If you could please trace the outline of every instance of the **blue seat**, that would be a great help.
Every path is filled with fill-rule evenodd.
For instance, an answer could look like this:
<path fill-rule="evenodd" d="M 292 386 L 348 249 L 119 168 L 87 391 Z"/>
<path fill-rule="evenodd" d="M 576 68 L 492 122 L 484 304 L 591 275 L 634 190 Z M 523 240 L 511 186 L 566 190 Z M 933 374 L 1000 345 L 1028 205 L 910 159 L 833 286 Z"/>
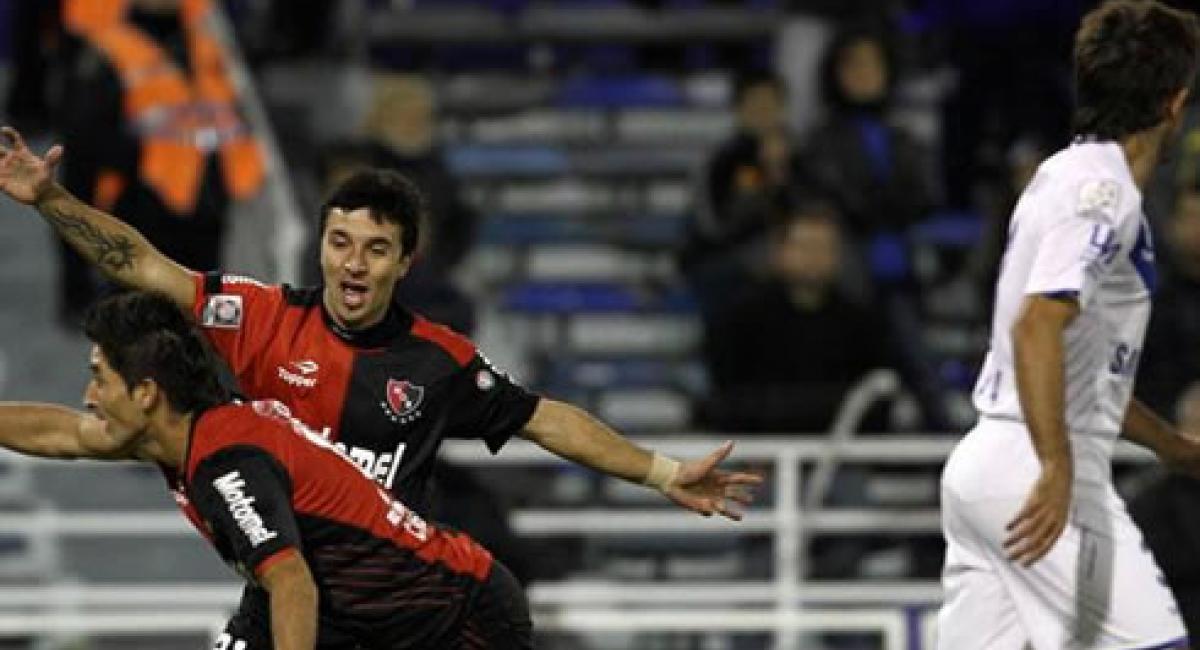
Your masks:
<path fill-rule="evenodd" d="M 698 361 L 681 364 L 672 360 L 632 358 L 573 359 L 554 358 L 542 375 L 546 384 L 577 390 L 602 390 L 618 388 L 632 389 L 673 387 L 682 385 L 687 386 L 693 383 L 693 375 L 703 372 Z"/>
<path fill-rule="evenodd" d="M 455 174 L 466 176 L 537 176 L 558 175 L 566 173 L 570 166 L 568 157 L 561 151 L 555 148 L 542 146 L 497 146 L 459 145 L 448 149 L 446 157 L 448 165 Z"/>
<path fill-rule="evenodd" d="M 972 247 L 982 239 L 984 226 L 983 218 L 972 212 L 940 212 L 910 227 L 909 235 L 915 243 L 925 243 L 940 247 L 964 249 Z"/>
<path fill-rule="evenodd" d="M 593 77 L 579 77 L 565 81 L 561 86 L 554 101 L 557 106 L 568 108 L 604 108 L 608 109 L 642 107 L 670 108 L 684 106 L 686 102 L 685 94 L 674 80 L 666 76 L 640 75 L 639 76 Z"/>
<path fill-rule="evenodd" d="M 594 72 L 603 73 L 623 73 L 637 68 L 637 55 L 635 49 L 629 46 L 616 44 L 591 45 L 565 44 L 555 46 L 555 60 L 566 66 L 574 66 Z"/>
<path fill-rule="evenodd" d="M 562 6 L 612 7 L 627 7 L 631 5 L 630 0 L 555 0 L 554 4 Z"/>
<path fill-rule="evenodd" d="M 642 314 L 648 312 L 676 314 L 692 314 L 697 312 L 697 303 L 691 293 L 683 287 L 651 291 L 617 282 L 549 281 L 530 281 L 507 287 L 501 303 L 505 309 L 535 314 L 568 314 L 584 312 L 595 313 L 633 313 Z"/>
<path fill-rule="evenodd" d="M 568 314 L 580 312 L 635 312 L 642 306 L 642 298 L 631 288 L 616 283 L 577 283 L 573 282 L 553 283 L 528 282 L 506 289 L 502 302 L 505 309 L 533 314 Z"/>
<path fill-rule="evenodd" d="M 480 241 L 485 244 L 517 247 L 550 244 L 563 244 L 576 243 L 589 240 L 585 222 L 553 216 L 507 215 L 493 215 L 483 220 L 480 232 Z"/>
<path fill-rule="evenodd" d="M 470 6 L 491 8 L 501 13 L 514 14 L 524 10 L 531 0 L 411 0 L 413 7 L 419 9 L 437 9 L 456 6 Z"/>

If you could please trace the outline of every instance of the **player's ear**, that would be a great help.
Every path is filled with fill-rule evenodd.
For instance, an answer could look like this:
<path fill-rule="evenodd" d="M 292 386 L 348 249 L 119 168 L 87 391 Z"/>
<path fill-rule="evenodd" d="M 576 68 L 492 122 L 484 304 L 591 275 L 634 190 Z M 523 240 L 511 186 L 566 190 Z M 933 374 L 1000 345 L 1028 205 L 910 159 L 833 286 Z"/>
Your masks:
<path fill-rule="evenodd" d="M 133 389 L 131 395 L 133 400 L 140 410 L 147 412 L 151 410 L 156 404 L 161 396 L 161 389 L 151 378 L 144 378 Z"/>
<path fill-rule="evenodd" d="M 410 252 L 406 254 L 401 253 L 400 258 L 398 261 L 399 270 L 398 279 L 402 279 L 407 276 L 415 257 L 415 252 Z"/>
<path fill-rule="evenodd" d="M 1175 93 L 1168 101 L 1166 108 L 1166 115 L 1167 121 L 1173 123 L 1178 122 L 1181 118 L 1186 104 L 1191 92 L 1190 87 L 1184 87 Z"/>

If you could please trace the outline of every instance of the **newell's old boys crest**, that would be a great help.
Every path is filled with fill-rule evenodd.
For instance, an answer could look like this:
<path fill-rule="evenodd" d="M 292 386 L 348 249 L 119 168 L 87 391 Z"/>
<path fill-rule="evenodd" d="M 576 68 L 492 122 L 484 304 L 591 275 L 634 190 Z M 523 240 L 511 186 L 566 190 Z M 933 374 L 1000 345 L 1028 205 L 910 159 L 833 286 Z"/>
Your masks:
<path fill-rule="evenodd" d="M 401 424 L 405 424 L 414 420 L 421 415 L 420 407 L 424 396 L 424 388 L 407 380 L 398 380 L 389 378 L 386 387 L 386 410 L 393 421 Z"/>

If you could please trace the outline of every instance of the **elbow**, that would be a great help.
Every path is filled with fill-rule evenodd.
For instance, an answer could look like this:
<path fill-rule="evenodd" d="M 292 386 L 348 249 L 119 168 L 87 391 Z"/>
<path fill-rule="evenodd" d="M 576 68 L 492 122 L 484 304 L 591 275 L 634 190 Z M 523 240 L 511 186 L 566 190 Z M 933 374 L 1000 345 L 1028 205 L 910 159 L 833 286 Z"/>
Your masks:
<path fill-rule="evenodd" d="M 1027 345 L 1035 329 L 1028 319 L 1023 316 L 1015 320 L 1009 332 L 1014 351 L 1014 354 L 1019 354 Z"/>

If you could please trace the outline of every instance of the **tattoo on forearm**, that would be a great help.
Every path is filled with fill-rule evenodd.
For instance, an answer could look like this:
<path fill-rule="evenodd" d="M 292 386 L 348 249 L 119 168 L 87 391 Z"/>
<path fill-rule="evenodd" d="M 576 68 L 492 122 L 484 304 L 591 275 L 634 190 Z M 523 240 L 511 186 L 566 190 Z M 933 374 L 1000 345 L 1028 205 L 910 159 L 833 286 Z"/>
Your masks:
<path fill-rule="evenodd" d="M 108 233 L 83 218 L 57 206 L 46 206 L 41 209 L 42 213 L 66 240 L 84 249 L 85 255 L 92 258 L 95 263 L 114 272 L 133 269 L 136 253 L 134 242 L 124 235 Z"/>

